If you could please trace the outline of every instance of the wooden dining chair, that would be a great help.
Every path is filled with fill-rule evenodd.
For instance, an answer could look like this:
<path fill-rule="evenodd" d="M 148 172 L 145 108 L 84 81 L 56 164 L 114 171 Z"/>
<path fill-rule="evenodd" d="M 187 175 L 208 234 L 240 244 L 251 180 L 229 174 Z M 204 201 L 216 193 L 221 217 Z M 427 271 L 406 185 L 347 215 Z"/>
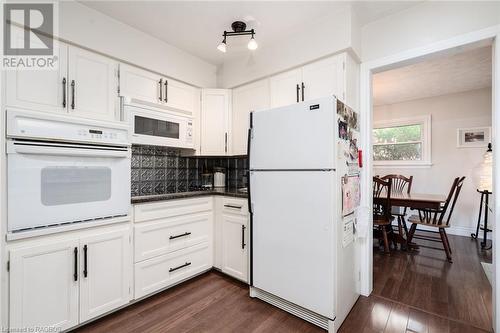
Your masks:
<path fill-rule="evenodd" d="M 409 218 L 409 220 L 412 224 L 409 231 L 408 242 L 411 242 L 412 238 L 442 243 L 447 259 L 451 264 L 452 260 L 451 256 L 452 252 L 446 231 L 446 229 L 450 227 L 450 220 L 456 203 L 464 181 L 465 177 L 456 177 L 454 180 L 451 188 L 445 202 L 441 206 L 438 210 L 424 209 L 418 209 L 418 215 L 414 215 Z M 439 233 L 440 238 L 414 235 L 418 225 L 423 225 L 427 227 L 437 228 L 439 231 L 425 230 L 419 230 L 422 231 L 434 233 Z M 437 248 L 431 247 L 434 249 L 439 249 Z"/>
<path fill-rule="evenodd" d="M 406 177 L 402 175 L 390 174 L 385 176 L 381 177 L 382 180 L 386 180 L 391 179 L 392 181 L 391 192 L 392 194 L 405 192 L 409 194 L 412 186 L 413 176 Z M 404 229 L 406 237 L 408 237 L 408 230 L 405 219 L 407 212 L 408 207 L 402 207 L 394 206 L 390 209 L 393 216 L 397 217 L 399 233 L 402 237 L 402 228 Z"/>
<path fill-rule="evenodd" d="M 394 218 L 391 213 L 391 199 L 392 179 L 384 180 L 378 177 L 373 177 L 373 197 L 379 198 L 376 203 L 373 204 L 373 225 L 378 228 L 378 230 L 382 236 L 382 238 L 384 245 L 384 252 L 389 255 L 390 252 L 388 233 L 392 233 L 392 221 Z"/>

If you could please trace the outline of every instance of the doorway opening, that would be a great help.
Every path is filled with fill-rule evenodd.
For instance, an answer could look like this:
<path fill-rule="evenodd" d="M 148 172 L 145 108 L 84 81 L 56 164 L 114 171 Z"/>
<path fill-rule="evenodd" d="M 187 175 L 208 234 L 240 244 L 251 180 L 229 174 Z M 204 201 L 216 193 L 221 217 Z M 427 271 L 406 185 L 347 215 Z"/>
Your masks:
<path fill-rule="evenodd" d="M 362 65 L 362 91 L 371 95 L 362 104 L 362 112 L 370 113 L 361 129 L 366 141 L 363 146 L 367 160 L 362 189 L 368 194 L 364 205 L 383 212 L 387 191 L 374 191 L 374 175 L 382 179 L 380 186 L 388 186 L 387 181 L 404 184 L 390 204 L 389 223 L 379 223 L 376 216 L 369 216 L 370 235 L 362 246 L 362 262 L 362 294 L 380 298 L 398 317 L 409 325 L 422 325 L 437 320 L 445 327 L 458 327 L 462 330 L 478 330 L 491 331 L 494 326 L 493 297 L 492 287 L 494 278 L 490 265 L 494 258 L 490 245 L 491 233 L 485 247 L 481 247 L 482 237 L 471 239 L 471 233 L 475 234 L 481 201 L 484 205 L 480 222 L 484 225 L 485 199 L 477 190 L 484 191 L 480 184 L 486 159 L 491 169 L 492 162 L 487 145 L 494 140 L 496 97 L 491 84 L 497 79 L 492 64 L 497 60 L 494 53 L 496 32 L 492 31 L 487 39 L 484 33 L 472 38 L 455 39 L 414 52 L 413 57 L 407 53 Z M 490 198 L 486 211 L 490 221 L 495 218 Z M 364 274 L 368 274 L 373 280 L 363 279 Z M 374 238 L 370 237 L 372 226 L 375 231 Z M 383 234 L 387 233 L 388 247 Z M 439 220 L 444 225 L 433 225 Z"/>

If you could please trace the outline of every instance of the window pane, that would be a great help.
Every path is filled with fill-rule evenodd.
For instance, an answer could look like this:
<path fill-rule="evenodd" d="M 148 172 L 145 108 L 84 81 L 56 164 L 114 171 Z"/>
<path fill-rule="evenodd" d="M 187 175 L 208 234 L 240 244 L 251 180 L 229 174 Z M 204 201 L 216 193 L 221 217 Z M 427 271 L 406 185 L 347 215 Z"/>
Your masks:
<path fill-rule="evenodd" d="M 421 160 L 422 151 L 422 147 L 421 143 L 410 143 L 412 144 L 384 145 L 378 145 L 373 147 L 374 151 L 374 161 L 410 161 Z"/>
<path fill-rule="evenodd" d="M 421 141 L 422 133 L 422 124 L 415 124 L 413 125 L 409 125 L 393 127 L 382 128 L 378 128 L 373 130 L 373 141 L 375 144 L 386 143 L 397 143 L 402 142 Z"/>

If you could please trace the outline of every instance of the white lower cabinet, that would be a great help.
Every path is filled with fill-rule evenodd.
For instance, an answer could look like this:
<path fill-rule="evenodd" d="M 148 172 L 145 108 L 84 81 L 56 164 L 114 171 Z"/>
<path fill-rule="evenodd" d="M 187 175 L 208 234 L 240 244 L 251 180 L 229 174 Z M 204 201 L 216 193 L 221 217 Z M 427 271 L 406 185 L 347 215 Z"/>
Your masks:
<path fill-rule="evenodd" d="M 222 253 L 221 268 L 222 272 L 248 283 L 248 240 L 247 222 L 248 218 L 245 216 L 223 214 L 221 222 L 222 232 Z"/>
<path fill-rule="evenodd" d="M 80 266 L 83 266 L 80 281 L 80 321 L 83 322 L 112 310 L 129 302 L 131 294 L 131 289 L 130 238 L 130 233 L 128 228 L 106 233 L 92 235 L 81 239 L 80 244 L 82 251 L 81 255 Z"/>
<path fill-rule="evenodd" d="M 238 198 L 222 197 L 215 198 L 215 209 L 216 213 L 215 222 L 215 245 L 214 254 L 215 252 L 214 266 L 226 274 L 245 282 L 249 282 L 249 253 L 250 241 L 249 237 L 250 233 L 248 222 L 248 211 L 247 200 Z"/>
<path fill-rule="evenodd" d="M 190 247 L 151 259 L 135 264 L 135 298 L 137 299 L 162 289 L 200 273 L 209 270 L 212 266 L 212 250 L 209 242 L 204 242 Z"/>
<path fill-rule="evenodd" d="M 130 227 L 108 228 L 104 230 L 76 233 L 66 236 L 50 237 L 24 241 L 8 249 L 10 262 L 9 287 L 10 296 L 9 325 L 11 329 L 39 327 L 54 327 L 65 330 L 112 310 L 129 302 L 130 298 L 131 267 L 130 248 Z"/>
<path fill-rule="evenodd" d="M 134 287 L 134 298 L 137 299 L 156 292 L 212 268 L 213 264 L 213 198 L 209 196 L 197 198 L 182 199 L 134 205 L 134 234 L 135 238 L 134 275 L 135 280 Z"/>
<path fill-rule="evenodd" d="M 10 330 L 34 327 L 56 327 L 64 330 L 78 324 L 79 292 L 78 267 L 78 259 L 79 239 L 70 239 L 62 241 L 58 241 L 36 246 L 31 246 L 10 251 L 10 317 Z"/>

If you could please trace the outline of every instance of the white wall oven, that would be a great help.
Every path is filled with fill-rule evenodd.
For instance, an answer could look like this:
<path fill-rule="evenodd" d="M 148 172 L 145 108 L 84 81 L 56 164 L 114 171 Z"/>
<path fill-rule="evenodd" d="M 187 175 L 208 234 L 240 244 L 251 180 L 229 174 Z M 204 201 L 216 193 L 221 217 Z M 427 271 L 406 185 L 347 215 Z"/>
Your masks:
<path fill-rule="evenodd" d="M 38 112 L 26 112 L 7 110 L 7 122 L 8 232 L 15 232 L 72 223 L 98 220 L 127 215 L 130 207 L 130 181 L 131 155 L 128 134 L 128 126 L 120 124 L 112 125 L 95 121 L 77 120 L 72 117 L 42 114 Z"/>
<path fill-rule="evenodd" d="M 180 113 L 157 108 L 134 105 L 124 105 L 124 112 L 131 127 L 131 140 L 133 144 L 156 145 L 172 147 L 194 149 L 193 132 L 193 120 L 190 116 Z"/>

